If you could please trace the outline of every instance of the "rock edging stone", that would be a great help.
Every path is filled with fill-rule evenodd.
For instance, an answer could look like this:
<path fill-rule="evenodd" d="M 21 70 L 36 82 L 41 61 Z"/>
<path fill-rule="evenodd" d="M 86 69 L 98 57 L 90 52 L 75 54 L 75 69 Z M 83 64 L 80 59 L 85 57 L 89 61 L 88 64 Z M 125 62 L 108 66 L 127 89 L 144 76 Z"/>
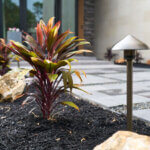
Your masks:
<path fill-rule="evenodd" d="M 101 144 L 95 147 L 94 150 L 150 150 L 150 137 L 148 136 L 142 135 L 135 133 L 127 131 L 118 131 L 105 141 Z"/>

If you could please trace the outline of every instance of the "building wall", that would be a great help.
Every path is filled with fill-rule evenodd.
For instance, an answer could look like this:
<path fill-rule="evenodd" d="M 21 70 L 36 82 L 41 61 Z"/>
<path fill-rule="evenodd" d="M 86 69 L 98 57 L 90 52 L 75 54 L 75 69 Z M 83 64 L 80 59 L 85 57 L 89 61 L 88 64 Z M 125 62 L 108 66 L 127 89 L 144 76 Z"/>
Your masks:
<path fill-rule="evenodd" d="M 95 0 L 84 0 L 84 24 L 83 28 L 84 32 L 84 37 L 87 41 L 91 42 L 91 46 L 86 46 L 87 49 L 92 49 L 94 51 L 95 33 L 94 34 L 95 26 L 94 28 L 95 24 L 94 22 L 95 18 Z M 71 31 L 75 32 L 75 23 L 77 27 L 78 26 L 77 22 L 75 20 L 75 0 L 62 0 L 62 31 L 64 31 L 69 28 L 71 29 Z M 43 0 L 43 18 L 46 23 L 50 17 L 54 16 L 54 10 L 55 0 Z M 80 13 L 79 16 L 80 18 Z"/>
<path fill-rule="evenodd" d="M 106 49 L 110 47 L 115 43 L 126 36 L 126 35 L 131 34 L 133 35 L 150 46 L 150 0 L 127 0 L 123 1 L 119 0 L 95 0 L 95 39 L 96 37 L 95 47 L 96 55 L 98 59 L 102 59 L 104 58 L 104 54 L 106 51 Z M 145 60 L 150 59 L 150 51 L 144 51 L 143 50 L 142 55 L 145 59 Z M 122 57 L 122 53 L 119 52 L 119 56 Z"/>
<path fill-rule="evenodd" d="M 95 39 L 93 38 L 95 38 L 94 33 L 95 35 L 94 31 L 95 27 L 94 28 L 95 24 L 94 22 L 95 18 L 95 0 L 84 0 L 84 37 L 87 41 L 91 42 L 91 46 L 87 46 L 86 48 L 92 49 L 94 52 L 94 43 Z"/>
<path fill-rule="evenodd" d="M 49 19 L 50 18 L 55 16 L 54 11 L 55 1 L 53 0 L 43 0 L 43 20 L 47 23 Z"/>

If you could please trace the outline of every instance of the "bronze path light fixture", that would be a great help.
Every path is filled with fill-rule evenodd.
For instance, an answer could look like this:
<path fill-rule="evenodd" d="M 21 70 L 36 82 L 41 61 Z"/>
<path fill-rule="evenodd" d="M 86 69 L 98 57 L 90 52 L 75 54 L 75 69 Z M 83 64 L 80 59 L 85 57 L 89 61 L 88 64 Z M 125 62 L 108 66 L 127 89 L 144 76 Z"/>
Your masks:
<path fill-rule="evenodd" d="M 127 130 L 132 131 L 132 98 L 133 94 L 132 91 L 133 93 L 132 82 L 132 73 L 133 63 L 132 61 L 135 57 L 135 50 L 147 50 L 148 48 L 148 46 L 139 40 L 135 38 L 135 37 L 131 35 L 127 35 L 127 36 L 112 47 L 113 52 L 114 51 L 119 50 L 123 50 L 124 52 L 124 59 L 128 60 L 127 61 Z"/>

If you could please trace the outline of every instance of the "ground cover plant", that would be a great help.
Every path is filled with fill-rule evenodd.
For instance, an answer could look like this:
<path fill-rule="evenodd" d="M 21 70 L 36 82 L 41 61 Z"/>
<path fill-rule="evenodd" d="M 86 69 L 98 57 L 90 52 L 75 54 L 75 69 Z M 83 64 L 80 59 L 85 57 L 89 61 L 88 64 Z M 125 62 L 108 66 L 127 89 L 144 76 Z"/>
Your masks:
<path fill-rule="evenodd" d="M 10 61 L 9 54 L 10 52 L 7 47 L 5 43 L 5 40 L 1 38 L 0 39 L 0 75 L 4 75 L 8 70 L 9 72 L 9 59 Z"/>
<path fill-rule="evenodd" d="M 61 93 L 68 92 L 72 92 L 72 89 L 75 88 L 81 90 L 78 85 L 73 83 L 72 75 L 75 74 L 82 82 L 82 79 L 79 70 L 71 70 L 71 62 L 77 60 L 69 57 L 85 52 L 91 52 L 90 50 L 86 50 L 82 49 L 78 50 L 78 46 L 82 45 L 89 44 L 85 39 L 80 39 L 75 36 L 65 39 L 71 34 L 70 29 L 59 35 L 60 22 L 57 22 L 54 26 L 54 16 L 49 20 L 47 26 L 42 20 L 37 24 L 36 33 L 36 40 L 31 36 L 29 34 L 25 33 L 24 39 L 27 46 L 25 46 L 19 42 L 11 41 L 9 45 L 9 49 L 17 55 L 21 57 L 30 64 L 34 68 L 30 72 L 31 76 L 36 76 L 37 80 L 37 85 L 36 89 L 40 95 L 34 95 L 36 100 L 40 107 L 44 118 L 49 118 L 52 111 L 58 104 L 68 105 L 75 108 L 79 110 L 78 106 L 74 103 L 70 101 L 62 101 L 58 103 L 54 104 L 55 100 L 58 98 Z M 63 68 L 68 65 L 70 68 Z M 82 71 L 84 75 L 86 74 Z M 61 83 L 62 80 L 63 86 Z"/>

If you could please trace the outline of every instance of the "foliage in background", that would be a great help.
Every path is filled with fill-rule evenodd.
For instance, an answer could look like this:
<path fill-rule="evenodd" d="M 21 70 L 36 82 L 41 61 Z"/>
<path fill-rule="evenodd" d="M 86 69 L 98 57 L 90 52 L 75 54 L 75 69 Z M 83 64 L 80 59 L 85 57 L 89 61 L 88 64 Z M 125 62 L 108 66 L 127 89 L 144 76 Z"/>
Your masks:
<path fill-rule="evenodd" d="M 122 64 L 126 63 L 126 60 L 124 58 L 120 58 L 116 60 L 113 62 L 117 64 Z"/>
<path fill-rule="evenodd" d="M 20 43 L 19 42 L 11 41 L 9 47 L 12 52 L 21 57 L 30 64 L 34 68 L 30 72 L 30 74 L 37 77 L 37 91 L 39 91 L 40 95 L 35 95 L 36 100 L 40 107 L 44 118 L 49 118 L 52 111 L 58 104 L 68 105 L 75 108 L 79 110 L 78 106 L 76 106 L 73 102 L 69 101 L 63 101 L 60 103 L 54 103 L 61 93 L 68 92 L 72 92 L 72 88 L 78 89 L 83 91 L 85 90 L 80 89 L 78 84 L 74 84 L 72 76 L 74 73 L 82 82 L 82 79 L 79 70 L 71 70 L 71 61 L 77 61 L 77 59 L 69 58 L 77 54 L 80 54 L 84 52 L 91 52 L 90 50 L 86 50 L 82 49 L 77 51 L 78 46 L 88 44 L 90 43 L 84 40 L 86 39 L 80 39 L 75 36 L 67 39 L 68 35 L 72 34 L 69 30 L 59 35 L 60 22 L 57 22 L 54 26 L 54 16 L 49 20 L 47 25 L 41 20 L 37 25 L 36 32 L 37 38 L 36 40 L 28 34 L 26 34 L 24 42 L 28 45 L 28 48 Z M 83 72 L 84 76 L 86 74 Z"/>
<path fill-rule="evenodd" d="M 19 23 L 20 25 L 19 20 L 19 6 L 18 6 L 13 2 L 10 0 L 4 0 L 4 10 L 5 14 L 4 12 L 5 18 L 5 28 L 7 32 L 8 28 L 14 27 L 19 28 L 20 28 Z M 34 26 L 32 25 L 36 25 L 36 18 L 34 13 L 33 13 L 29 10 L 27 10 L 27 27 L 28 29 L 32 27 Z"/>
<path fill-rule="evenodd" d="M 135 57 L 135 62 L 137 63 L 141 63 L 141 62 L 143 59 L 142 55 L 138 52 L 136 52 Z"/>
<path fill-rule="evenodd" d="M 117 54 L 112 53 L 112 51 L 109 47 L 107 50 L 107 51 L 104 56 L 106 60 L 107 59 L 109 61 L 111 61 Z"/>
<path fill-rule="evenodd" d="M 10 52 L 6 46 L 5 44 L 5 40 L 1 38 L 0 39 L 0 75 L 4 75 L 8 70 L 9 72 L 9 57 L 8 56 Z"/>
<path fill-rule="evenodd" d="M 33 7 L 34 13 L 36 17 L 37 21 L 41 21 L 39 20 L 42 19 L 43 11 L 43 3 L 39 2 L 35 2 L 34 4 L 33 2 Z"/>

